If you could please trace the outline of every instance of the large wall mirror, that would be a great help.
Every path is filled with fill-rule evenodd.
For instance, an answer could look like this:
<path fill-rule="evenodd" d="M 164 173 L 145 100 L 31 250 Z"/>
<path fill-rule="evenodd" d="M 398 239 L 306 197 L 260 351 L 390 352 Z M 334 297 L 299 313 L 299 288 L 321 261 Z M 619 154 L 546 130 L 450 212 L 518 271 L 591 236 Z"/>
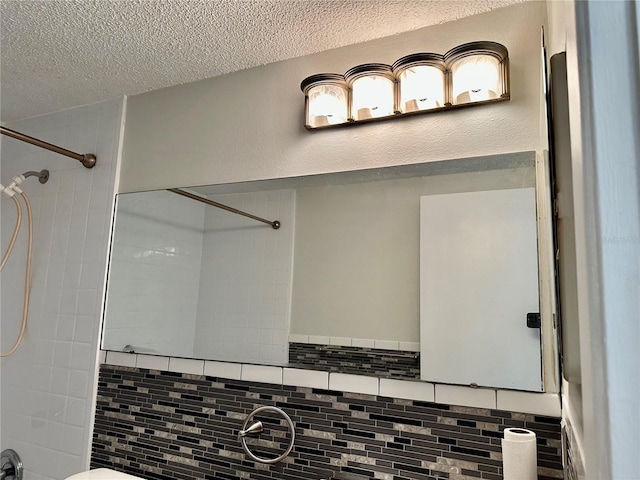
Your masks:
<path fill-rule="evenodd" d="M 388 377 L 541 391 L 540 330 L 531 324 L 539 311 L 537 254 L 535 152 L 518 153 L 291 178 L 183 188 L 191 194 L 278 223 L 280 228 L 165 190 L 118 195 L 109 275 L 102 349 L 180 357 L 320 369 Z M 513 356 L 523 357 L 528 348 L 528 355 L 508 377 L 501 371 L 496 378 L 471 368 L 473 356 L 498 352 L 495 361 L 487 361 L 484 369 L 490 373 Z"/>

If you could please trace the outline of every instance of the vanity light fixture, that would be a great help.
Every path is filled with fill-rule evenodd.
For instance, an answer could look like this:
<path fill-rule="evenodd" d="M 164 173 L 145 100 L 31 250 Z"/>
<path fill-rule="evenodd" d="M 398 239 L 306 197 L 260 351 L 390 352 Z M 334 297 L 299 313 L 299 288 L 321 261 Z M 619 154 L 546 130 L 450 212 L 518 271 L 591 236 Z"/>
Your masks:
<path fill-rule="evenodd" d="M 451 73 L 451 104 L 456 105 L 495 100 L 509 95 L 508 84 L 508 53 L 506 47 L 494 42 L 474 42 L 461 45 L 449 51 L 445 56 L 445 61 Z"/>
<path fill-rule="evenodd" d="M 444 107 L 446 102 L 445 98 L 446 90 L 446 70 L 443 55 L 431 53 L 416 53 L 401 58 L 393 64 L 393 71 L 397 79 L 399 104 L 397 109 L 402 113 L 421 111 Z"/>
<path fill-rule="evenodd" d="M 311 76 L 305 79 L 301 84 L 301 88 L 305 94 L 306 103 L 305 110 L 305 126 L 308 128 L 317 128 L 326 126 L 342 124 L 348 121 L 349 92 L 344 76 L 337 74 L 326 73 Z"/>
<path fill-rule="evenodd" d="M 309 130 L 440 111 L 475 105 L 510 100 L 508 51 L 502 44 L 488 41 L 480 41 L 459 45 L 443 55 L 435 53 L 416 53 L 402 57 L 391 66 L 379 63 L 362 64 L 348 70 L 345 75 L 333 74 L 315 74 L 302 81 L 301 88 L 305 95 L 305 126 Z"/>
<path fill-rule="evenodd" d="M 395 79 L 391 66 L 383 64 L 374 63 L 360 65 L 352 68 L 345 73 L 345 77 L 351 92 L 351 120 L 358 121 L 386 117 L 396 114 L 395 101 Z"/>

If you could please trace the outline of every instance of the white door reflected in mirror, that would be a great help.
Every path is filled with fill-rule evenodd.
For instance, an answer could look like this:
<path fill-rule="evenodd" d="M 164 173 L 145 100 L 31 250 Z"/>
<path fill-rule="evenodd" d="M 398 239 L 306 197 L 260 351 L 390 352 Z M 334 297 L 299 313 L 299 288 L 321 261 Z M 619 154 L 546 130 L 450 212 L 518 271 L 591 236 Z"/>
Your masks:
<path fill-rule="evenodd" d="M 421 198 L 421 244 L 420 253 L 421 275 L 421 378 L 432 382 L 485 386 L 542 392 L 540 328 L 527 328 L 527 313 L 539 312 L 536 209 L 535 188 L 513 189 L 425 196 Z"/>

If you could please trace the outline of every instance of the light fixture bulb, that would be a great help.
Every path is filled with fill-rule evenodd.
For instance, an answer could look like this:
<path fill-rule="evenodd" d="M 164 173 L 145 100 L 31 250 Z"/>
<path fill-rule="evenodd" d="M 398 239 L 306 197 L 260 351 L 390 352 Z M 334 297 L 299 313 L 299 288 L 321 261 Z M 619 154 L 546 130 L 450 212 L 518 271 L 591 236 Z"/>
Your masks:
<path fill-rule="evenodd" d="M 484 101 L 499 98 L 501 89 L 500 84 L 500 74 L 501 64 L 499 59 L 494 56 L 488 55 L 470 55 L 459 60 L 452 65 L 453 89 L 453 104 L 459 104 Z"/>
<path fill-rule="evenodd" d="M 353 115 L 355 120 L 360 120 L 388 116 L 394 114 L 394 85 L 393 81 L 385 77 L 376 75 L 372 75 L 359 78 L 352 83 L 352 92 L 353 98 L 352 103 Z"/>
<path fill-rule="evenodd" d="M 301 88 L 306 97 L 306 117 L 305 126 L 308 128 L 317 128 L 340 124 L 348 122 L 348 87 L 346 82 L 344 76 L 337 74 L 329 74 L 319 74 L 308 77 L 301 83 Z"/>
<path fill-rule="evenodd" d="M 309 125 L 314 128 L 323 126 L 339 124 L 347 122 L 348 112 L 347 91 L 345 88 L 335 85 L 327 84 L 317 86 L 310 89 L 308 94 L 309 102 L 309 110 L 308 115 Z"/>
<path fill-rule="evenodd" d="M 391 116 L 395 114 L 395 80 L 391 66 L 384 64 L 364 64 L 352 68 L 344 74 L 351 89 L 351 118 L 356 121 Z"/>
<path fill-rule="evenodd" d="M 444 98 L 445 74 L 442 70 L 436 67 L 424 65 L 422 66 L 413 66 L 402 71 L 399 76 L 400 84 L 400 110 L 404 113 L 416 111 L 427 110 L 444 106 L 445 101 Z"/>

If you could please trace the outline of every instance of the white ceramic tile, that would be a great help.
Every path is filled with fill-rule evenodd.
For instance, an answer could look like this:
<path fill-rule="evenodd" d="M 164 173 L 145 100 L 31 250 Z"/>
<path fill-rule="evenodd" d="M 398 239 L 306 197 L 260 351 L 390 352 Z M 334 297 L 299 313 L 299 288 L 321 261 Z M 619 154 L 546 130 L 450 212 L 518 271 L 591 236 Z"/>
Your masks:
<path fill-rule="evenodd" d="M 414 381 L 407 381 L 392 379 L 380 378 L 380 395 L 394 398 L 398 398 L 432 402 L 435 400 L 435 387 L 433 383 Z"/>
<path fill-rule="evenodd" d="M 67 405 L 66 411 L 65 422 L 78 427 L 82 427 L 84 420 L 86 412 L 86 408 L 87 400 L 83 399 L 69 399 Z"/>
<path fill-rule="evenodd" d="M 78 371 L 72 370 L 70 373 L 68 393 L 69 396 L 77 398 L 87 398 L 89 382 L 88 381 L 90 374 L 88 371 Z"/>
<path fill-rule="evenodd" d="M 210 361 L 205 361 L 204 370 L 204 375 L 215 377 L 240 380 L 242 371 L 242 364 L 237 363 Z"/>
<path fill-rule="evenodd" d="M 60 368 L 54 367 L 49 375 L 51 379 L 50 386 L 51 384 L 50 391 L 53 393 L 66 395 L 68 391 L 69 385 L 69 380 L 70 370 L 66 368 Z"/>
<path fill-rule="evenodd" d="M 309 337 L 308 335 L 296 334 L 290 334 L 289 337 L 289 342 L 296 343 L 308 343 L 309 341 Z"/>
<path fill-rule="evenodd" d="M 76 318 L 74 331 L 73 336 L 73 340 L 77 342 L 91 343 L 94 338 L 93 336 L 97 326 L 95 321 L 95 317 L 84 315 L 77 315 Z"/>
<path fill-rule="evenodd" d="M 169 358 L 167 357 L 151 355 L 137 354 L 136 367 L 141 368 L 153 370 L 165 371 L 169 371 Z"/>
<path fill-rule="evenodd" d="M 202 375 L 204 374 L 204 360 L 199 360 L 179 358 L 171 357 L 173 358 L 169 358 L 169 371 L 182 373 Z"/>
<path fill-rule="evenodd" d="M 351 346 L 352 344 L 352 339 L 347 337 L 330 337 L 330 345 L 343 346 Z"/>
<path fill-rule="evenodd" d="M 283 384 L 288 385 L 313 388 L 328 389 L 329 387 L 329 373 L 320 371 L 300 369 L 284 368 L 283 371 Z"/>
<path fill-rule="evenodd" d="M 375 348 L 380 349 L 394 350 L 398 350 L 399 348 L 399 342 L 397 341 L 383 340 L 375 340 Z"/>
<path fill-rule="evenodd" d="M 106 354 L 106 358 L 105 363 L 109 365 L 132 367 L 136 367 L 136 354 L 124 353 L 125 352 L 107 351 Z"/>
<path fill-rule="evenodd" d="M 330 338 L 329 336 L 325 336 L 309 335 L 309 343 L 312 344 L 325 345 L 329 345 L 330 343 Z"/>
<path fill-rule="evenodd" d="M 379 379 L 374 377 L 336 373 L 330 373 L 329 380 L 329 389 L 339 391 L 377 395 L 379 392 Z"/>
<path fill-rule="evenodd" d="M 401 342 L 403 341 L 399 342 L 399 350 L 403 351 L 420 352 L 420 343 L 418 342 Z"/>
<path fill-rule="evenodd" d="M 62 341 L 57 341 L 55 346 L 53 364 L 55 366 L 65 368 L 69 368 L 71 364 L 71 360 L 73 344 L 72 342 Z"/>
<path fill-rule="evenodd" d="M 497 409 L 518 412 L 557 417 L 561 417 L 561 407 L 559 394 L 551 394 L 537 393 L 503 390 L 497 390 Z"/>
<path fill-rule="evenodd" d="M 95 354 L 91 344 L 86 343 L 74 342 L 71 359 L 71 368 L 75 370 L 88 370 L 93 367 L 92 361 L 94 357 L 95 359 Z"/>
<path fill-rule="evenodd" d="M 374 348 L 375 346 L 375 341 L 372 339 L 367 339 L 353 338 L 352 341 L 352 346 L 362 348 Z"/>
<path fill-rule="evenodd" d="M 437 403 L 453 405 L 495 409 L 496 407 L 496 393 L 494 389 L 479 388 L 475 388 L 460 386 L 437 384 L 435 386 L 435 400 Z"/>
<path fill-rule="evenodd" d="M 282 368 L 280 367 L 258 365 L 244 364 L 242 365 L 241 380 L 277 384 L 282 384 Z"/>

